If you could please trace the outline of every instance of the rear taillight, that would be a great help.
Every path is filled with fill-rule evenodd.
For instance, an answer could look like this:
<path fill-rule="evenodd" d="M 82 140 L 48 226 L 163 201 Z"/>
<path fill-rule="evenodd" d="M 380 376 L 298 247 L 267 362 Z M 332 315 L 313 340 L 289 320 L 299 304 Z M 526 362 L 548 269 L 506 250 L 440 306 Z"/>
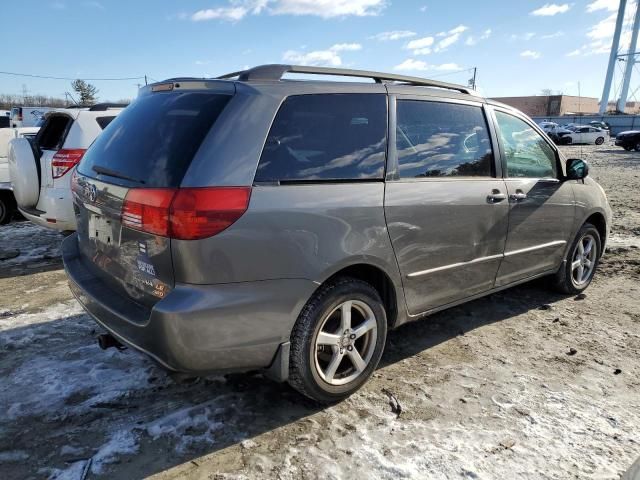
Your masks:
<path fill-rule="evenodd" d="M 122 223 L 127 227 L 157 235 L 165 236 L 169 236 L 170 231 L 169 220 L 169 210 L 176 191 L 175 189 L 133 189 L 129 190 L 124 201 L 122 211 Z"/>
<path fill-rule="evenodd" d="M 243 215 L 248 207 L 251 191 L 251 187 L 212 187 L 205 188 L 155 189 L 151 188 L 131 189 L 127 194 L 123 205 L 122 216 L 123 225 L 143 232 L 185 240 L 200 239 L 213 236 L 229 227 Z"/>
<path fill-rule="evenodd" d="M 53 156 L 52 163 L 52 174 L 54 179 L 60 178 L 66 174 L 70 170 L 79 163 L 86 151 L 85 149 L 61 149 Z"/>

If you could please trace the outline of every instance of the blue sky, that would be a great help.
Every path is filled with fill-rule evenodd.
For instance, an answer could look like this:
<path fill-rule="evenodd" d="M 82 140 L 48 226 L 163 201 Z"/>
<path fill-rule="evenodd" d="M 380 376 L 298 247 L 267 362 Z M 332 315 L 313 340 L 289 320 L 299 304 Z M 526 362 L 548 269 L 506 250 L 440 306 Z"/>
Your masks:
<path fill-rule="evenodd" d="M 301 63 L 398 72 L 466 84 L 471 75 L 467 69 L 478 66 L 478 84 L 482 94 L 496 96 L 539 94 L 545 88 L 577 95 L 579 81 L 582 95 L 600 97 L 619 0 L 575 0 L 571 3 L 530 0 L 439 1 L 429 0 L 194 0 L 173 1 L 153 0 L 3 0 L 1 9 L 5 42 L 0 64 L 1 71 L 65 77 L 101 78 L 149 76 L 154 81 L 176 76 L 212 76 L 263 63 Z M 70 89 L 68 81 L 0 75 L 0 93 L 22 93 L 24 84 L 30 93 L 60 96 Z M 139 80 L 95 81 L 101 100 L 135 97 Z M 626 24 L 628 30 L 634 11 L 634 0 L 629 0 Z"/>

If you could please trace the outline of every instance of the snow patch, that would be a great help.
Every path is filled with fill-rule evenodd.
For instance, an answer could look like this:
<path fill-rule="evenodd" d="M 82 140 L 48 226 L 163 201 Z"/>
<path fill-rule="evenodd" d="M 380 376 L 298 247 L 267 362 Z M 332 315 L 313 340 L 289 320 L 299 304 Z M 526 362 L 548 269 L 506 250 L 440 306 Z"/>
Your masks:
<path fill-rule="evenodd" d="M 215 417 L 225 411 L 224 408 L 217 408 L 213 406 L 216 400 L 193 407 L 184 408 L 148 424 L 146 428 L 147 433 L 155 440 L 162 436 L 167 436 L 174 437 L 177 441 L 175 449 L 178 453 L 186 453 L 191 447 L 205 443 L 212 444 L 215 442 L 215 432 L 224 426 L 223 422 L 216 420 Z"/>
<path fill-rule="evenodd" d="M 112 435 L 109 441 L 101 447 L 97 453 L 92 458 L 91 472 L 97 474 L 102 473 L 105 465 L 115 462 L 122 455 L 133 455 L 139 451 L 139 444 L 136 436 L 132 431 L 122 430 Z"/>

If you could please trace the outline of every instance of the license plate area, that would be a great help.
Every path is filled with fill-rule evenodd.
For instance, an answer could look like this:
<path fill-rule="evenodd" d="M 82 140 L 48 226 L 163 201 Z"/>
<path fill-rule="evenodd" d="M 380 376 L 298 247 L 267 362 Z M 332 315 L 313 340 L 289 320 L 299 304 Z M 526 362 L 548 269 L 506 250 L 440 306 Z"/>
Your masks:
<path fill-rule="evenodd" d="M 100 215 L 94 214 L 89 216 L 88 227 L 88 237 L 93 240 L 106 246 L 120 246 L 120 232 L 119 222 L 114 222 L 111 220 Z"/>

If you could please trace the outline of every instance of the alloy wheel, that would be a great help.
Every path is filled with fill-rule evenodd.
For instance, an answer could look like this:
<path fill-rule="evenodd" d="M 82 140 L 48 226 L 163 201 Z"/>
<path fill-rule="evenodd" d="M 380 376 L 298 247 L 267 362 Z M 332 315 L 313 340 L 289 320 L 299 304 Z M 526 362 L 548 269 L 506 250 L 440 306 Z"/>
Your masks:
<path fill-rule="evenodd" d="M 572 281 L 575 286 L 579 288 L 585 285 L 590 279 L 595 268 L 597 251 L 596 242 L 595 238 L 591 234 L 587 234 L 580 239 L 575 248 L 571 263 Z"/>
<path fill-rule="evenodd" d="M 377 335 L 377 322 L 374 312 L 366 303 L 359 300 L 346 300 L 336 307 L 324 318 L 315 339 L 314 352 L 316 372 L 327 383 L 335 386 L 347 384 L 355 380 L 363 374 L 370 362 L 375 350 Z"/>

